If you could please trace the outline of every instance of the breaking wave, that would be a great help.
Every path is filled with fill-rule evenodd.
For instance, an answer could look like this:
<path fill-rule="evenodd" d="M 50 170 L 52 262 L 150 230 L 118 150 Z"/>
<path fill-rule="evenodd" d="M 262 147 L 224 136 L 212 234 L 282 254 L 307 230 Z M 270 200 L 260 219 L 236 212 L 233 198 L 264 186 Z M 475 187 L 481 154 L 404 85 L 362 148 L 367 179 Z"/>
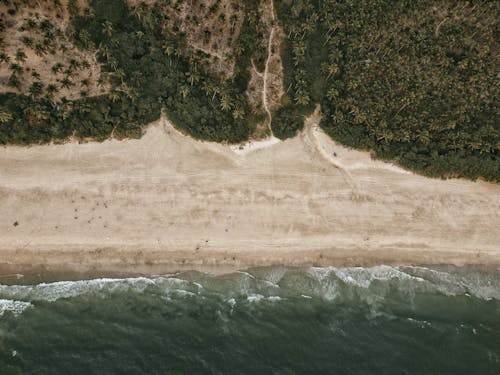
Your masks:
<path fill-rule="evenodd" d="M 0 368 L 14 373 L 65 374 L 70 367 L 73 374 L 104 373 L 233 373 L 236 367 L 243 374 L 268 373 L 406 373 L 425 374 L 431 369 L 436 373 L 457 374 L 472 362 L 476 373 L 497 375 L 500 370 L 500 270 L 378 266 L 369 268 L 354 267 L 346 268 L 260 268 L 220 275 L 197 272 L 187 272 L 151 277 L 117 278 L 48 282 L 31 285 L 0 285 Z"/>
<path fill-rule="evenodd" d="M 319 268 L 315 267 L 295 269 L 277 268 L 261 268 L 221 275 L 197 272 L 189 272 L 153 277 L 121 278 L 104 278 L 74 281 L 61 281 L 31 285 L 0 285 L 0 314 L 8 310 L 18 313 L 30 306 L 31 302 L 42 301 L 54 302 L 60 299 L 67 299 L 85 295 L 98 296 L 102 298 L 117 293 L 145 293 L 162 295 L 170 298 L 201 297 L 208 295 L 219 295 L 254 302 L 265 300 L 279 301 L 284 298 L 298 296 L 305 298 L 317 298 L 329 301 L 359 300 L 372 304 L 380 303 L 389 296 L 394 299 L 413 299 L 416 295 L 425 293 L 446 296 L 458 296 L 473 297 L 484 300 L 500 300 L 500 277 L 498 272 L 488 273 L 477 271 L 462 272 L 458 269 L 448 270 L 440 270 L 423 267 L 401 267 L 377 266 L 368 268 L 357 267 L 341 268 L 331 267 Z"/>

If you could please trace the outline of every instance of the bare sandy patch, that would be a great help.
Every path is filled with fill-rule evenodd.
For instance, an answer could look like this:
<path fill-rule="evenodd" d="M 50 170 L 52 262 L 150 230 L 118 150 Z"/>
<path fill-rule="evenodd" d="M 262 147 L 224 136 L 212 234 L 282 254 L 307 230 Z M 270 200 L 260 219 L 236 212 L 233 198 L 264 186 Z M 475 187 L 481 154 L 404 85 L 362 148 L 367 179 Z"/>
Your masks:
<path fill-rule="evenodd" d="M 0 62 L 0 92 L 11 92 L 29 95 L 30 86 L 35 82 L 41 84 L 41 92 L 37 95 L 44 95 L 49 99 L 57 101 L 63 98 L 70 100 L 80 98 L 84 96 L 94 96 L 101 95 L 109 91 L 109 85 L 106 79 L 101 76 L 101 64 L 96 60 L 97 48 L 91 48 L 84 50 L 77 48 L 73 43 L 69 34 L 70 18 L 65 0 L 60 6 L 55 6 L 53 1 L 38 1 L 30 0 L 13 14 L 9 14 L 7 5 L 0 4 L 0 13 L 6 26 L 4 31 L 0 33 L 3 43 L 1 51 L 7 55 L 8 61 Z M 18 87 L 12 86 L 12 76 L 20 82 Z M 82 0 L 78 4 L 80 9 L 84 8 L 86 1 Z"/>

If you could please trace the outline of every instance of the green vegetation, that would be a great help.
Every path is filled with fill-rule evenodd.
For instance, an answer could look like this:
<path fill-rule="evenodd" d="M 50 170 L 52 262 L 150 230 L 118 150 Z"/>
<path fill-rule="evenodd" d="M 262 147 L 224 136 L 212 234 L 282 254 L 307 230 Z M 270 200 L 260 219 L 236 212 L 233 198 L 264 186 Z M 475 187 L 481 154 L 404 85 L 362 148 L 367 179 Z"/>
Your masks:
<path fill-rule="evenodd" d="M 498 63 L 498 31 L 499 3 L 479 1 L 405 1 L 371 0 L 315 1 L 280 1 L 277 9 L 288 36 L 284 61 L 287 77 L 287 86 L 292 87 L 296 104 L 321 103 L 323 115 L 322 128 L 335 139 L 352 147 L 374 150 L 377 157 L 394 160 L 403 166 L 431 176 L 464 176 L 474 179 L 480 176 L 490 180 L 500 181 L 500 132 L 498 99 L 500 95 L 497 75 Z M 288 131 L 284 136 L 292 136 L 295 131 Z"/>
<path fill-rule="evenodd" d="M 498 2 L 427 0 L 418 1 L 362 0 L 275 0 L 274 5 L 287 39 L 282 44 L 285 91 L 281 107 L 273 111 L 272 131 L 280 138 L 292 137 L 302 128 L 304 119 L 319 102 L 323 115 L 321 126 L 333 138 L 349 146 L 372 150 L 377 157 L 393 160 L 408 168 L 432 176 L 461 176 L 500 181 L 500 150 L 498 52 L 500 6 Z M 110 87 L 105 94 L 91 93 L 92 81 L 74 74 L 79 68 L 90 68 L 89 62 L 73 59 L 64 64 L 57 62 L 48 67 L 54 76 L 59 75 L 56 82 L 43 82 L 37 70 L 30 71 L 31 79 L 28 87 L 20 79 L 29 50 L 42 57 L 68 47 L 63 44 L 56 47 L 53 36 L 61 32 L 48 20 L 26 19 L 19 45 L 11 55 L 0 49 L 0 61 L 12 71 L 6 85 L 25 94 L 0 93 L 0 144 L 25 144 L 65 139 L 72 135 L 80 138 L 139 137 L 144 125 L 158 118 L 163 108 L 177 128 L 197 138 L 222 142 L 239 142 L 248 138 L 263 114 L 248 104 L 246 96 L 252 59 L 259 70 L 263 70 L 267 53 L 259 20 L 259 0 L 244 1 L 244 19 L 231 55 L 235 65 L 233 75 L 224 76 L 209 69 L 203 52 L 190 48 L 186 36 L 176 25 L 168 27 L 172 15 L 164 9 L 180 9 L 180 2 L 159 0 L 149 6 L 143 2 L 131 9 L 123 0 L 92 1 L 88 9 L 79 9 L 77 1 L 67 2 L 73 23 L 67 32 L 81 50 L 97 51 L 97 59 L 103 66 L 99 83 Z M 61 89 L 79 92 L 79 99 L 54 99 Z M 216 12 L 220 2 L 216 2 L 204 12 Z M 34 30 L 44 37 L 39 40 L 26 33 Z M 194 14 L 189 22 L 200 22 Z"/>

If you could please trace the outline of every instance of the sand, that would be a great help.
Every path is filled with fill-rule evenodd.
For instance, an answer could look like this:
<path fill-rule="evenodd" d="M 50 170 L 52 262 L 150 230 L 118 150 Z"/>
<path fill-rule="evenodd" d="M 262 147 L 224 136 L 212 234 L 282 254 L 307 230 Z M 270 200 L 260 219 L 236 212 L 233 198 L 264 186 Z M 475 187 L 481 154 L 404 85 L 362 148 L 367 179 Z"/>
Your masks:
<path fill-rule="evenodd" d="M 431 179 L 407 172 L 391 164 L 371 160 L 368 153 L 351 150 L 336 144 L 319 129 L 315 117 L 309 119 L 302 134 L 284 142 L 274 139 L 242 148 L 194 140 L 179 133 L 164 120 L 151 124 L 142 139 L 25 147 L 0 147 L 0 273 L 64 272 L 150 274 L 186 269 L 221 270 L 270 265 L 305 266 L 397 264 L 474 264 L 500 266 L 500 185 L 456 179 L 448 180 Z"/>

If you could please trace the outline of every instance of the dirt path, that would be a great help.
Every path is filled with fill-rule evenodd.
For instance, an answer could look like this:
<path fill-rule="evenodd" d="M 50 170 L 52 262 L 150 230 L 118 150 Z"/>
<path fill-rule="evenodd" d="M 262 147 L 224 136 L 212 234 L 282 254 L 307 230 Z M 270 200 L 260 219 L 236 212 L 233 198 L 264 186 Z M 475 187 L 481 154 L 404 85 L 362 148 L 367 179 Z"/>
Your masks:
<path fill-rule="evenodd" d="M 263 75 L 263 81 L 262 100 L 264 109 L 268 116 L 268 128 L 270 132 L 271 136 L 273 136 L 272 127 L 271 128 L 272 120 L 272 115 L 269 109 L 267 99 L 267 84 L 268 76 L 269 64 L 272 54 L 271 48 L 274 32 L 274 27 L 272 27 L 270 33 L 268 45 L 268 56 L 266 60 L 265 69 Z M 274 20 L 274 14 L 273 17 Z"/>
<path fill-rule="evenodd" d="M 321 133 L 319 126 L 319 122 L 321 118 L 320 108 L 318 104 L 313 114 L 305 120 L 304 133 L 306 133 L 308 138 L 312 141 L 314 147 L 325 160 L 330 163 L 341 172 L 344 177 L 346 181 L 350 186 L 355 196 L 358 197 L 360 196 L 360 188 L 347 169 L 340 165 L 337 159 L 336 152 L 332 151 L 327 151 L 320 142 L 318 138 L 318 133 Z"/>

